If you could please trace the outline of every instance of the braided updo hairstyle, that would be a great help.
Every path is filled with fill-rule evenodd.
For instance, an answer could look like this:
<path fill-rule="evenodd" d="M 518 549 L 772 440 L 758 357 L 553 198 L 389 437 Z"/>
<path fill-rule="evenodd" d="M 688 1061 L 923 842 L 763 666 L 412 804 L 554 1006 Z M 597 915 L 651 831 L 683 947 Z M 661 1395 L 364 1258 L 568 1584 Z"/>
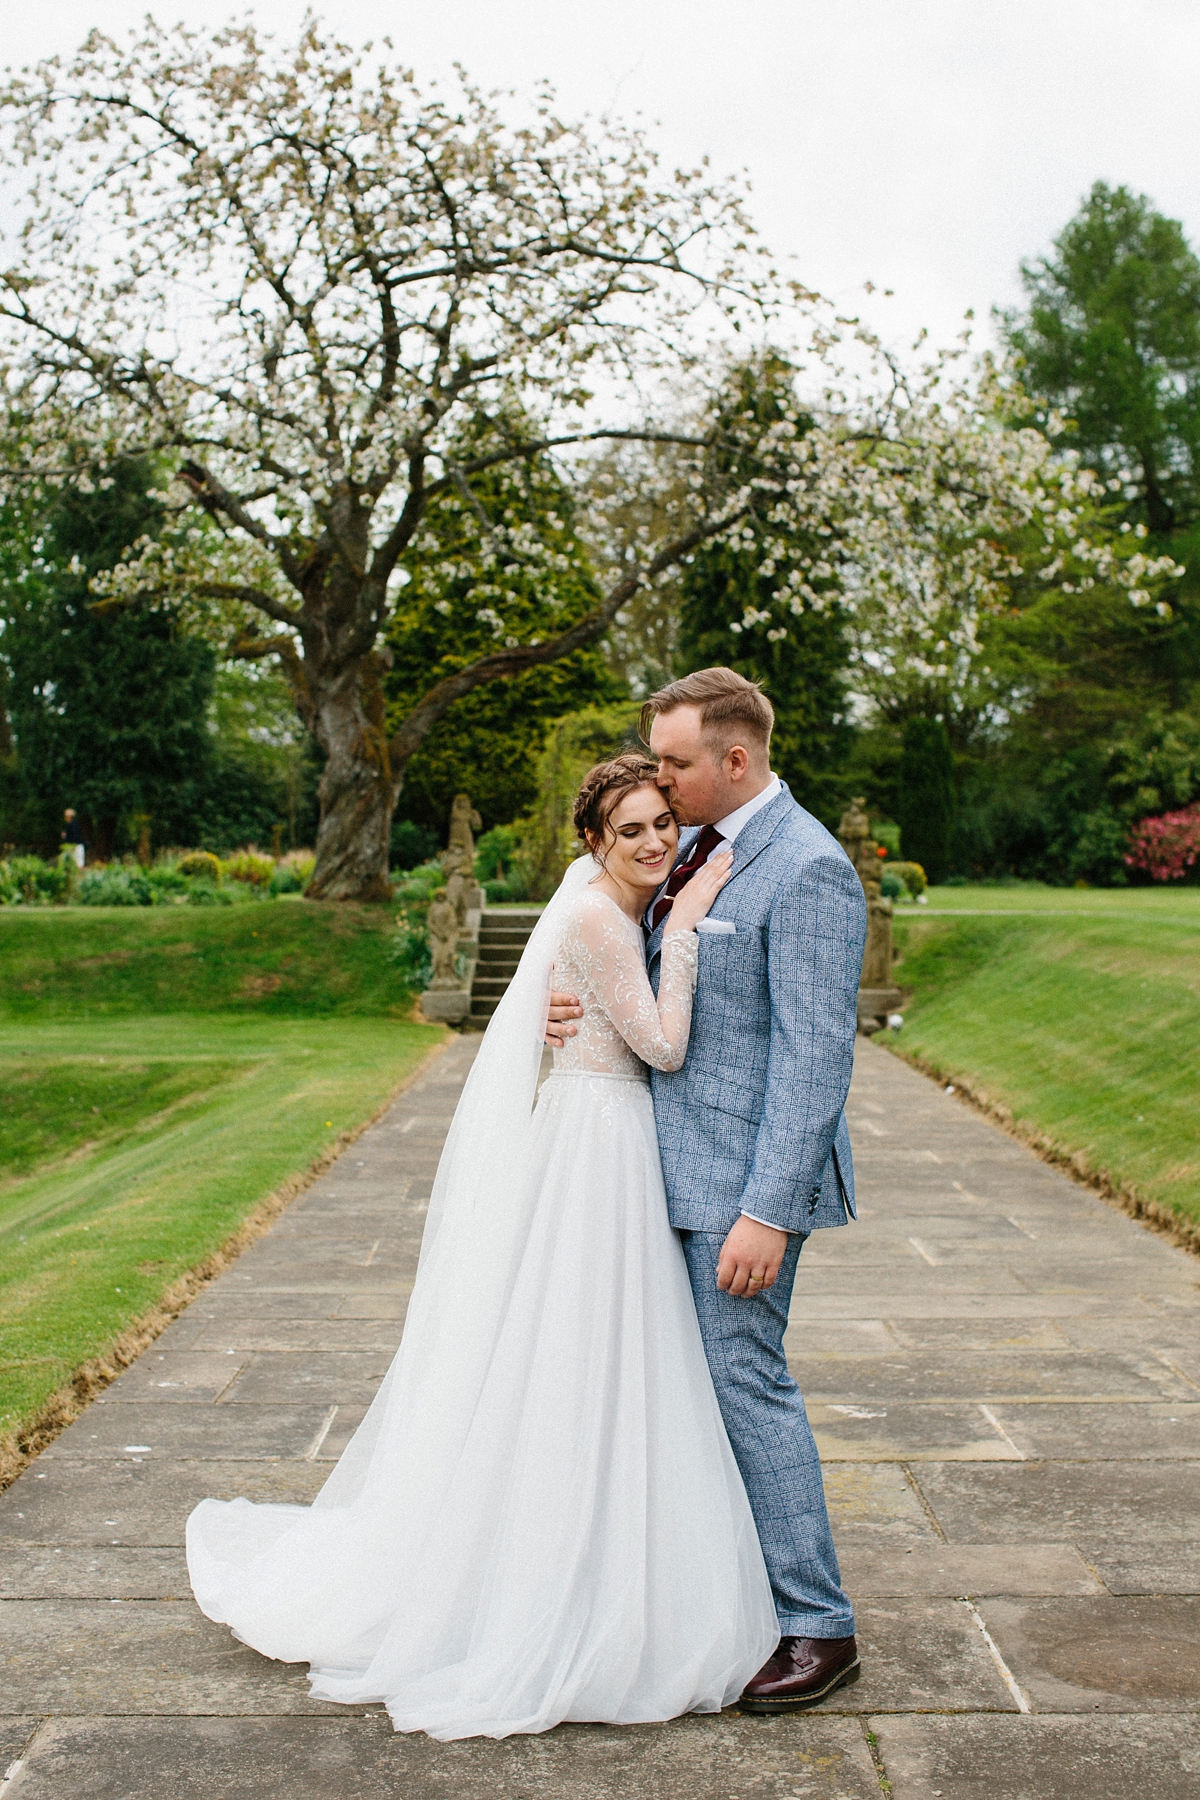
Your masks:
<path fill-rule="evenodd" d="M 612 811 L 625 795 L 642 787 L 656 784 L 658 763 L 639 751 L 629 751 L 593 767 L 584 778 L 573 807 L 573 820 L 575 828 L 586 847 L 602 861 L 600 853 Z"/>

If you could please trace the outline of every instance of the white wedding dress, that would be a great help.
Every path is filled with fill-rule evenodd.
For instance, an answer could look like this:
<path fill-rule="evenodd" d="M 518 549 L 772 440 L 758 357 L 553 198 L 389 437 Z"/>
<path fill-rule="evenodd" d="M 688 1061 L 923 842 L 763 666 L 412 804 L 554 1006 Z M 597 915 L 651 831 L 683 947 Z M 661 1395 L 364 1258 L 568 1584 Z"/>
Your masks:
<path fill-rule="evenodd" d="M 402 1344 L 367 1416 L 312 1507 L 203 1500 L 187 1521 L 189 1575 L 202 1610 L 266 1656 L 309 1663 L 313 1696 L 348 1703 L 384 1702 L 397 1729 L 445 1739 L 542 1731 L 564 1720 L 635 1723 L 718 1709 L 734 1700 L 777 1645 L 778 1623 L 748 1501 L 717 1409 L 680 1245 L 668 1222 L 646 1067 L 677 1068 L 686 1050 L 699 951 L 693 932 L 666 939 L 658 1003 L 648 984 L 640 929 L 588 883 L 598 871 L 589 857 L 574 865 L 539 925 L 476 1058 L 442 1157 Z M 551 968 L 557 984 L 580 994 L 584 1019 L 533 1104 Z"/>

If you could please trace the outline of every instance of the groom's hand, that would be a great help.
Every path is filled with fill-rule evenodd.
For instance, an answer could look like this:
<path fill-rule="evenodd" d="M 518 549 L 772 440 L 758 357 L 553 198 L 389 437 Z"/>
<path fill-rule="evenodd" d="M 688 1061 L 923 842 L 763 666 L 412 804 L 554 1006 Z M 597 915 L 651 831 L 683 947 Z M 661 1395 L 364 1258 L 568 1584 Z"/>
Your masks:
<path fill-rule="evenodd" d="M 551 992 L 545 1041 L 552 1049 L 562 1049 L 567 1039 L 577 1034 L 577 1027 L 568 1021 L 582 1017 L 583 1009 L 576 996 L 569 993 Z"/>
<path fill-rule="evenodd" d="M 753 1297 L 774 1284 L 787 1249 L 787 1232 L 742 1215 L 733 1226 L 722 1247 L 718 1263 L 717 1284 L 719 1289 L 739 1297 Z"/>

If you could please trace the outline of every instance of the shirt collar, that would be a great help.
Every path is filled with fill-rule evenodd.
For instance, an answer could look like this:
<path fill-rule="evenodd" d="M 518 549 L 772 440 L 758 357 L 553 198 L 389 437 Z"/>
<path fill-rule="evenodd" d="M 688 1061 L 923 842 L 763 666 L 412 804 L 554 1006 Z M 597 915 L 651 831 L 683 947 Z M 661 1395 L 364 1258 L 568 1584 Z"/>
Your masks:
<path fill-rule="evenodd" d="M 715 828 L 727 842 L 733 842 L 749 820 L 779 795 L 782 788 L 780 778 L 773 774 L 768 785 L 758 794 L 715 824 Z"/>

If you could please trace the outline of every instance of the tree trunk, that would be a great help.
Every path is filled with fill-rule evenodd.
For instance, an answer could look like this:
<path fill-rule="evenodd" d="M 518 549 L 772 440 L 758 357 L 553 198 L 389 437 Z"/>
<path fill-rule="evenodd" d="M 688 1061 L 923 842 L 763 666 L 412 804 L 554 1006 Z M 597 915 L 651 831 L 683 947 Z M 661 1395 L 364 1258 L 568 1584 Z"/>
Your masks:
<path fill-rule="evenodd" d="M 315 900 L 381 901 L 391 897 L 388 863 L 390 828 L 407 764 L 431 728 L 456 700 L 485 682 L 507 678 L 527 668 L 553 662 L 603 635 L 621 607 L 643 586 L 711 536 L 718 526 L 707 521 L 668 545 L 645 566 L 623 577 L 595 610 L 557 636 L 537 643 L 507 647 L 446 678 L 418 699 L 389 742 L 382 682 L 386 653 L 374 650 L 332 668 L 322 665 L 308 644 L 303 662 L 292 653 L 285 657 L 300 715 L 328 757 L 319 788 L 320 813 L 314 874 L 306 891 Z M 261 654 L 276 643 L 268 640 L 242 654 Z"/>
<path fill-rule="evenodd" d="M 310 678 L 315 734 L 328 759 L 319 786 L 320 813 L 314 874 L 306 892 L 311 899 L 385 902 L 391 896 L 388 863 L 390 829 L 401 781 L 391 768 L 385 731 L 383 697 L 377 670 L 359 663 L 344 671 L 324 692 Z"/>

